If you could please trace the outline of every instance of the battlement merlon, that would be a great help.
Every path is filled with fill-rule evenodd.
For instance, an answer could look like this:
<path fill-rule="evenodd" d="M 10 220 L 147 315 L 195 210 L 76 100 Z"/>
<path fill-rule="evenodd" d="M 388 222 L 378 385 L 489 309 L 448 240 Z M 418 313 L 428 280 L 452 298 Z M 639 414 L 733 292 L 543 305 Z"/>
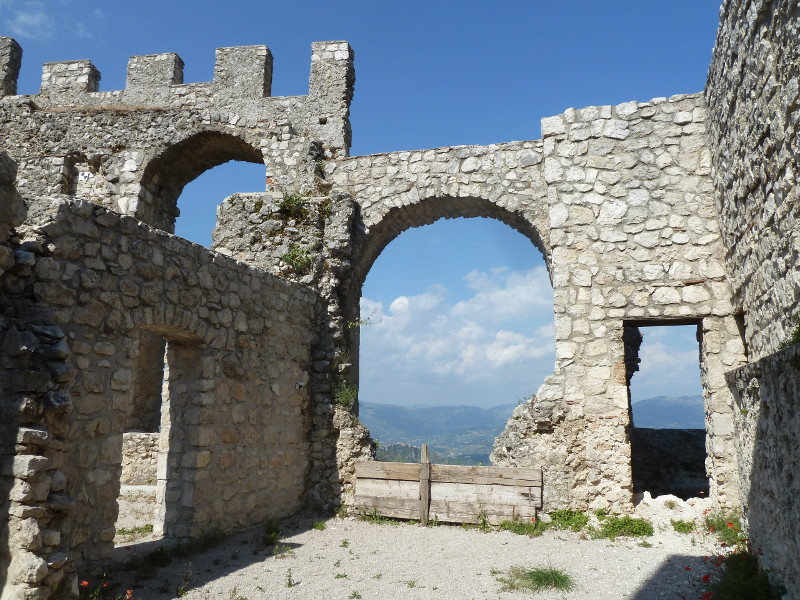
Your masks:
<path fill-rule="evenodd" d="M 20 46 L 14 39 L 7 37 L 0 37 L 0 96 L 15 95 L 17 91 L 17 83 L 21 64 L 22 50 Z"/>
<path fill-rule="evenodd" d="M 318 139 L 330 140 L 332 147 L 343 149 L 346 153 L 349 149 L 351 141 L 351 130 L 349 120 L 350 103 L 352 99 L 355 81 L 354 53 L 347 41 L 312 42 L 312 60 L 306 111 L 315 121 L 307 123 L 309 129 L 317 132 Z"/>

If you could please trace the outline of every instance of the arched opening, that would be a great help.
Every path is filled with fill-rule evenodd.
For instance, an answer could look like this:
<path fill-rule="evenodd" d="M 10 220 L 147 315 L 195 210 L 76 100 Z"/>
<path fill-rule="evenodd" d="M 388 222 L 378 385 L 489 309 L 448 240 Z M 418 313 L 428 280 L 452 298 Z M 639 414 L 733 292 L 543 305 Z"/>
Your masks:
<path fill-rule="evenodd" d="M 227 134 L 216 132 L 204 132 L 192 136 L 172 146 L 151 161 L 145 169 L 141 182 L 136 218 L 168 232 L 173 232 L 178 214 L 178 200 L 187 185 L 209 169 L 230 161 L 238 161 L 264 165 L 264 158 L 261 152 L 240 138 Z M 267 176 L 265 171 L 261 190 L 265 189 Z M 218 204 L 224 198 L 219 198 Z"/>
<path fill-rule="evenodd" d="M 387 220 L 370 229 L 374 257 L 364 278 L 357 331 L 360 419 L 379 442 L 377 460 L 419 461 L 419 445 L 427 442 L 434 462 L 457 464 L 487 464 L 495 437 L 502 431 L 515 406 L 529 397 L 552 371 L 555 358 L 553 335 L 553 298 L 547 267 L 536 247 L 542 244 L 534 229 L 517 216 L 480 200 L 433 201 L 386 216 Z M 489 212 L 505 218 L 482 218 Z M 436 218 L 444 213 L 446 217 L 462 216 L 474 218 Z M 508 220 L 520 227 L 509 227 Z"/>

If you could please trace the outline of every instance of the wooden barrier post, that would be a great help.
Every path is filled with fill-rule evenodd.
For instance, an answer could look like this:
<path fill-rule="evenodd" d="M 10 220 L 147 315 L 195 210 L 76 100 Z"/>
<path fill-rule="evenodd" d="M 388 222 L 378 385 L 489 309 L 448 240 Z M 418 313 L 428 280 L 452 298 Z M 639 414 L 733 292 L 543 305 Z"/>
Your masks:
<path fill-rule="evenodd" d="M 423 526 L 427 526 L 429 514 L 430 502 L 430 481 L 431 467 L 429 459 L 427 444 L 422 444 L 421 448 L 419 496 L 420 496 L 419 515 L 420 521 Z"/>

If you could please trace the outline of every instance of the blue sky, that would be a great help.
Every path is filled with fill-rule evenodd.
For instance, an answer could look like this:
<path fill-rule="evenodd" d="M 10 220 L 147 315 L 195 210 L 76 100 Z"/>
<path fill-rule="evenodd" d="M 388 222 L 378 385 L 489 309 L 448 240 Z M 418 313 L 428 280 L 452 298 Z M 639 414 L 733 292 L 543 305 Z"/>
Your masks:
<path fill-rule="evenodd" d="M 0 0 L 0 34 L 13 36 L 24 48 L 20 93 L 37 93 L 43 62 L 88 58 L 102 71 L 101 90 L 122 89 L 129 55 L 176 51 L 185 61 L 185 82 L 210 80 L 215 47 L 268 44 L 275 58 L 273 95 L 291 95 L 307 93 L 311 41 L 346 39 L 355 50 L 357 78 L 352 111 L 353 155 L 463 144 L 481 144 L 539 138 L 539 119 L 573 108 L 702 91 L 717 28 L 719 2 L 704 0 L 673 0 L 669 2 L 595 1 L 502 1 L 490 4 L 471 0 L 340 1 L 191 1 Z M 404 233 L 387 247 L 370 272 L 364 287 L 362 307 L 373 323 L 362 330 L 361 399 L 370 402 L 491 405 L 512 403 L 532 393 L 552 369 L 552 294 L 539 253 L 526 239 L 500 222 L 475 219 L 446 221 Z M 695 333 L 680 331 L 645 330 L 642 372 L 634 378 L 634 398 L 699 393 Z M 229 193 L 263 190 L 263 167 L 231 164 L 210 171 L 185 188 L 177 233 L 208 246 L 216 206 Z"/>

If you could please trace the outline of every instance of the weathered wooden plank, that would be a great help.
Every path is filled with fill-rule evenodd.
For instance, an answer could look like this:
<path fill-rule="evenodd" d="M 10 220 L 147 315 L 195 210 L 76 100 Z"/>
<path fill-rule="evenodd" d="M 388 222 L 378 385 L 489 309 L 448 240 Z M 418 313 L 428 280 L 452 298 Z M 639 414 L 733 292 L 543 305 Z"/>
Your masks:
<path fill-rule="evenodd" d="M 354 505 L 357 510 L 362 510 L 368 513 L 374 511 L 383 516 L 395 518 L 410 519 L 408 520 L 417 519 L 419 510 L 419 504 L 418 499 L 401 499 L 381 497 L 358 497 L 354 499 Z"/>
<path fill-rule="evenodd" d="M 419 499 L 419 484 L 415 481 L 385 480 L 376 479 L 360 479 L 356 481 L 355 496 L 372 497 L 384 497 L 406 499 L 414 501 L 418 507 Z"/>
<path fill-rule="evenodd" d="M 498 486 L 452 483 L 431 482 L 431 498 L 450 502 L 500 504 L 514 504 L 538 506 L 541 499 L 540 488 L 536 487 L 510 486 Z"/>
<path fill-rule="evenodd" d="M 454 503 L 432 499 L 430 510 L 430 519 L 454 523 L 478 523 L 484 516 L 491 525 L 498 525 L 505 520 L 516 520 L 527 521 L 536 517 L 537 508 L 530 506 L 508 505 L 472 503 Z"/>
<path fill-rule="evenodd" d="M 419 494 L 420 492 L 419 511 L 419 517 L 423 526 L 427 525 L 428 519 L 430 501 L 431 483 L 431 465 L 429 460 L 427 444 L 422 444 L 421 449 Z"/>
<path fill-rule="evenodd" d="M 362 461 L 355 464 L 355 474 L 357 478 L 386 479 L 391 479 L 411 481 L 419 481 L 420 469 L 420 463 L 395 463 L 371 461 Z"/>
<path fill-rule="evenodd" d="M 542 469 L 489 467 L 479 466 L 464 466 L 431 464 L 431 480 L 439 482 L 469 483 L 520 486 L 542 486 Z"/>

